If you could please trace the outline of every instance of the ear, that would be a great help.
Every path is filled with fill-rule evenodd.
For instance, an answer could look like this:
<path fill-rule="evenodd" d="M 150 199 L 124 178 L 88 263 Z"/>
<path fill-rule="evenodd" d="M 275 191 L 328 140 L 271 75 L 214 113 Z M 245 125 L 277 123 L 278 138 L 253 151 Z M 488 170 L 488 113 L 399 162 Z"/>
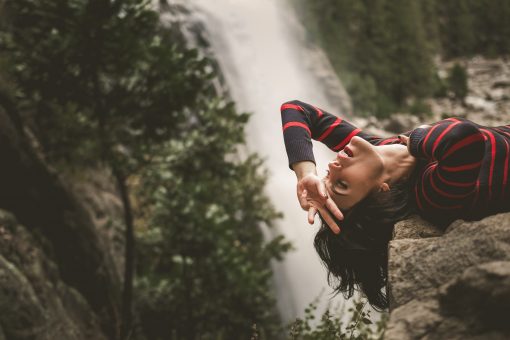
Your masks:
<path fill-rule="evenodd" d="M 383 182 L 380 186 L 378 190 L 378 192 L 386 192 L 390 190 L 390 189 L 389 185 L 385 182 Z"/>

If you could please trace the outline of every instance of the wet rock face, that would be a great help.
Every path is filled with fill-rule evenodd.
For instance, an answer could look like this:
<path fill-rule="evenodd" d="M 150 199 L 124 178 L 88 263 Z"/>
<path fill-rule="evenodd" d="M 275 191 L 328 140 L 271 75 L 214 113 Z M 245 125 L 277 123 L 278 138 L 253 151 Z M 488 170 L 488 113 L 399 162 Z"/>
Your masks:
<path fill-rule="evenodd" d="M 458 220 L 451 224 L 441 237 L 440 230 L 416 217 L 399 223 L 395 227 L 394 240 L 390 242 L 388 274 L 391 312 L 385 339 L 510 339 L 510 212 L 488 217 L 480 221 L 468 222 Z"/>
<path fill-rule="evenodd" d="M 492 126 L 505 125 L 510 123 L 510 60 L 504 58 L 492 59 L 488 59 L 478 56 L 471 58 L 464 58 L 437 63 L 439 77 L 446 81 L 447 74 L 455 64 L 459 64 L 466 69 L 468 76 L 468 93 L 466 97 L 463 101 L 452 98 L 444 98 L 434 99 L 429 101 L 433 115 L 429 121 L 435 121 L 441 119 L 444 114 L 451 116 L 456 116 L 466 118 L 483 125 Z"/>
<path fill-rule="evenodd" d="M 48 246 L 41 237 L 35 237 L 23 226 L 18 223 L 12 214 L 0 209 L 0 339 L 34 339 L 38 340 L 63 339 L 75 340 L 96 339 L 106 339 L 99 326 L 96 315 L 80 293 L 62 282 L 56 265 L 48 257 L 44 249 Z"/>

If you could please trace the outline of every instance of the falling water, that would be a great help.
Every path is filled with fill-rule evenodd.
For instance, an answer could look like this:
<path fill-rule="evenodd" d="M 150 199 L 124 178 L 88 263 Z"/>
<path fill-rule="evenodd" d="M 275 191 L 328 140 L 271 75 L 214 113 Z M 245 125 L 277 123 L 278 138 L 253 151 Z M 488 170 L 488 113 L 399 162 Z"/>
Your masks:
<path fill-rule="evenodd" d="M 283 0 L 189 0 L 181 3 L 191 9 L 192 17 L 204 27 L 214 55 L 218 62 L 231 96 L 240 111 L 253 113 L 246 130 L 248 150 L 257 152 L 264 157 L 270 174 L 266 191 L 278 209 L 284 213 L 284 219 L 279 221 L 276 229 L 295 245 L 296 250 L 288 254 L 283 262 L 274 265 L 278 306 L 284 321 L 289 321 L 302 314 L 307 305 L 324 291 L 321 306 L 328 302 L 331 289 L 327 287 L 325 273 L 313 248 L 313 236 L 319 225 L 309 226 L 306 221 L 306 213 L 300 209 L 296 196 L 296 177 L 288 167 L 283 141 L 279 108 L 283 102 L 293 99 L 299 99 L 338 114 L 343 114 L 349 110 L 349 99 L 322 51 L 306 41 L 306 33 L 288 4 Z M 314 144 L 314 151 L 319 168 L 319 174 L 324 174 L 326 161 L 333 157 L 332 153 L 321 145 Z"/>

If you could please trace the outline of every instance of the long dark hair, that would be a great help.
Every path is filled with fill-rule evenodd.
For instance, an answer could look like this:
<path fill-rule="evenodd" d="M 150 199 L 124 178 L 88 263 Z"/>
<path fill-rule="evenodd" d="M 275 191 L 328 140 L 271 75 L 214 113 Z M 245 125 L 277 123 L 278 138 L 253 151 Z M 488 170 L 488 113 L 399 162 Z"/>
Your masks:
<path fill-rule="evenodd" d="M 334 234 L 322 218 L 322 225 L 315 237 L 314 244 L 316 250 L 328 272 L 328 283 L 337 293 L 342 293 L 346 298 L 350 298 L 356 290 L 361 291 L 367 298 L 369 303 L 377 310 L 382 310 L 388 307 L 388 301 L 385 289 L 387 278 L 387 264 L 388 258 L 387 245 L 392 236 L 394 224 L 410 215 L 414 210 L 414 205 L 409 196 L 409 181 L 402 181 L 391 186 L 390 191 L 371 194 L 365 198 L 349 211 L 344 214 L 344 221 L 336 221 L 341 227 L 341 234 Z"/>

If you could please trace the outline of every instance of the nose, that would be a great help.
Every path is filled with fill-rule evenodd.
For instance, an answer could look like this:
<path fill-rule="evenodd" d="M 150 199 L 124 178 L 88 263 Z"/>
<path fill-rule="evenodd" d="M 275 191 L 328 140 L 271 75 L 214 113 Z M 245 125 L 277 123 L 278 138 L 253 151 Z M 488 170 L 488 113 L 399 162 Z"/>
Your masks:
<path fill-rule="evenodd" d="M 350 141 L 352 143 L 353 140 L 355 143 L 361 140 L 362 140 L 362 138 L 356 135 L 357 136 L 353 136 Z"/>

